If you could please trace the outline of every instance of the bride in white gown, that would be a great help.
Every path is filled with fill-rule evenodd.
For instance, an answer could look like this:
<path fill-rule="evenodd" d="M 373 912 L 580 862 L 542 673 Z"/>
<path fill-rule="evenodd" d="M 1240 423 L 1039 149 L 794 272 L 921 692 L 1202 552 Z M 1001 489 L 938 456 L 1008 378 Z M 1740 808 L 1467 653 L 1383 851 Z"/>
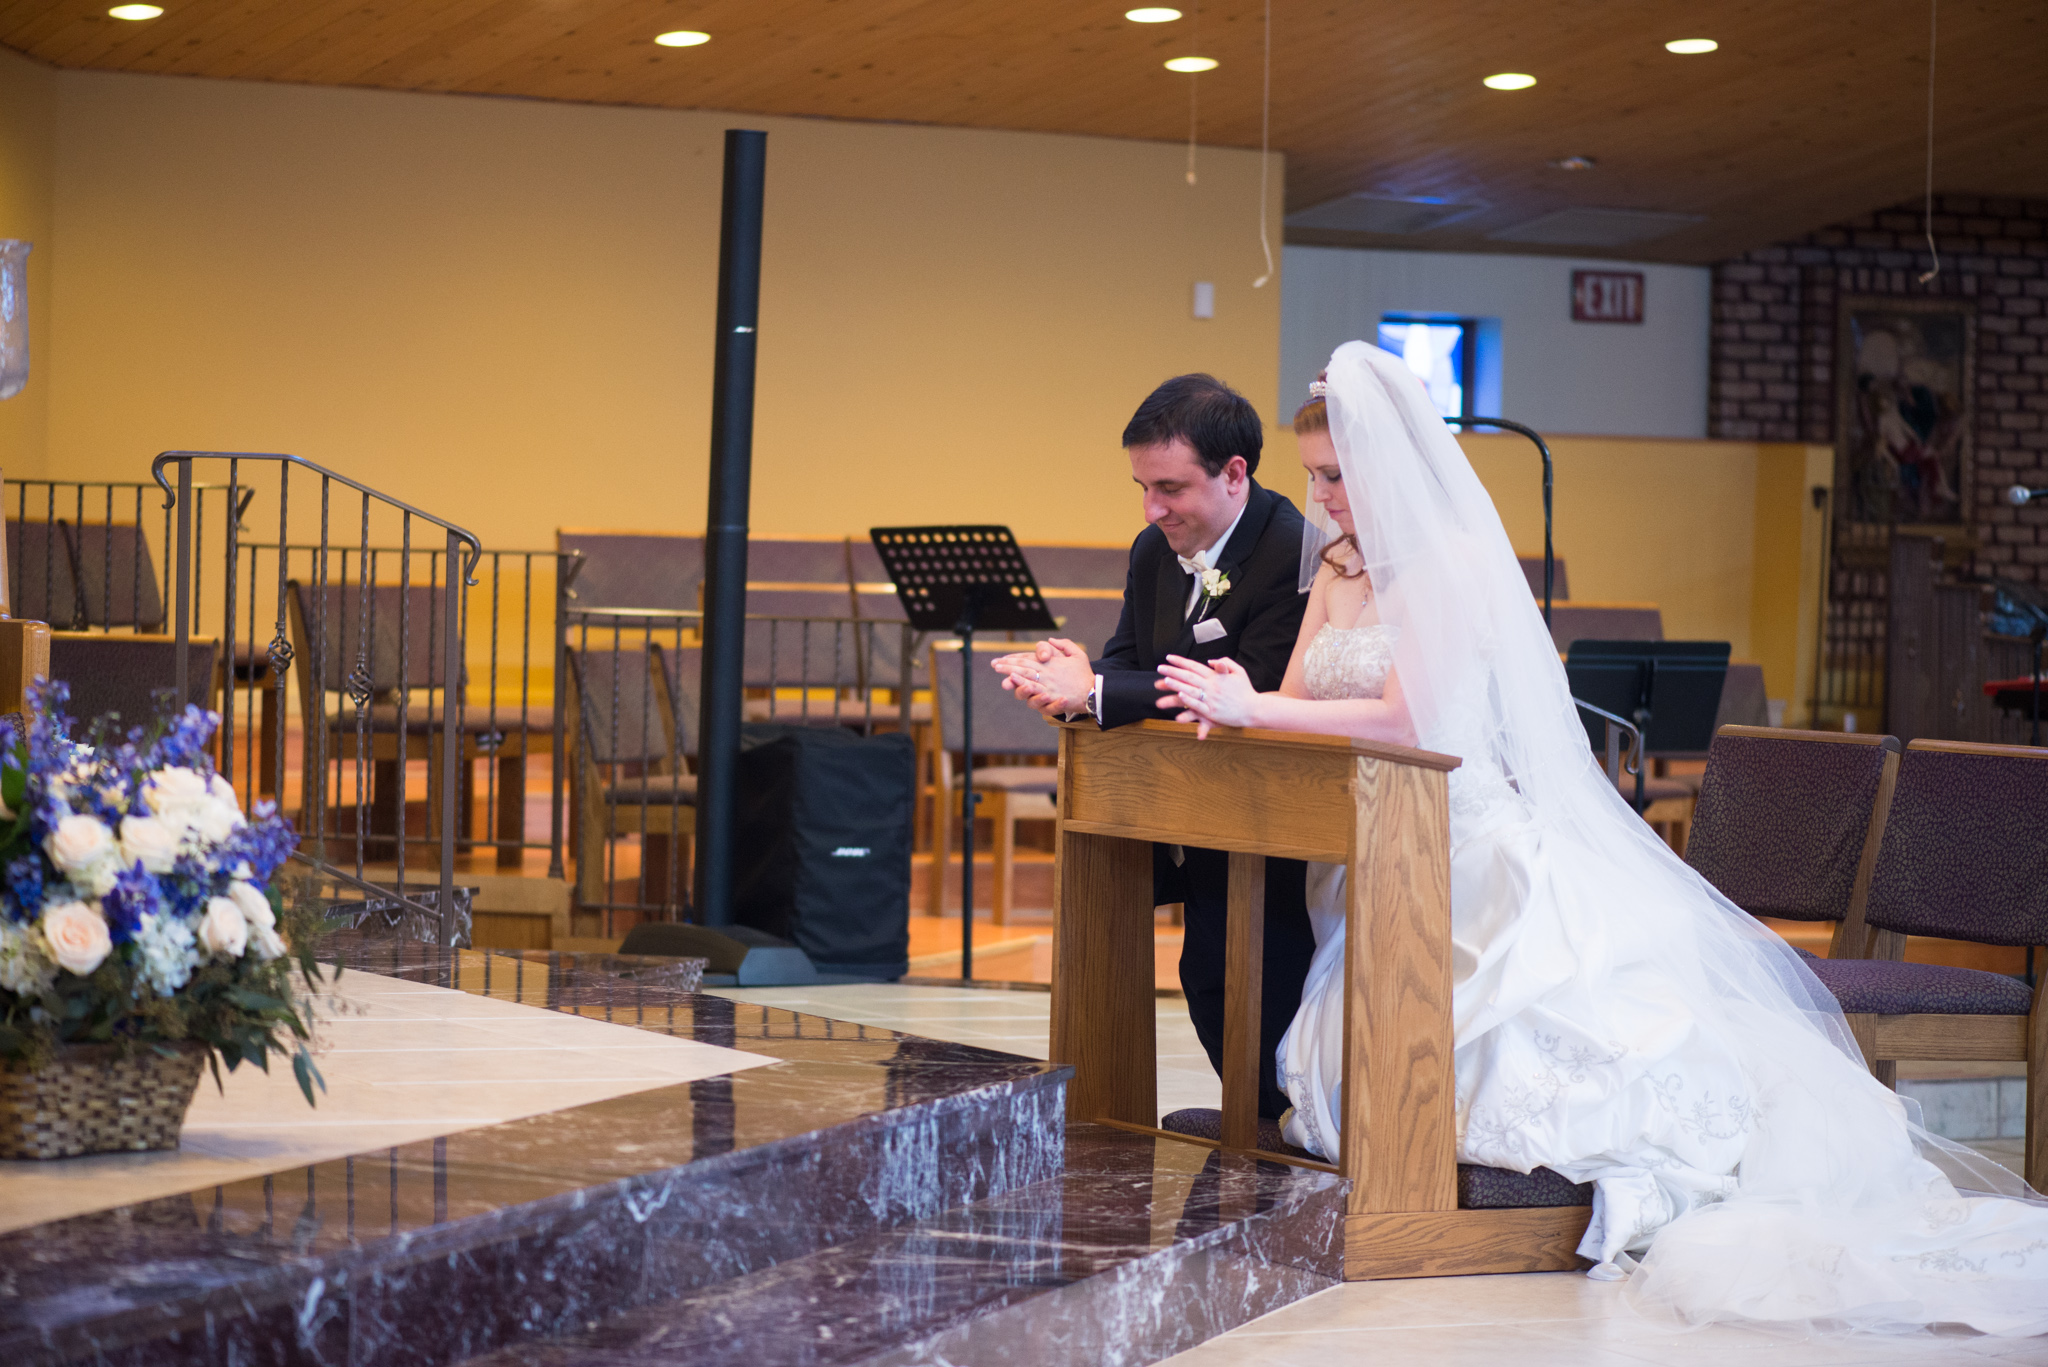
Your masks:
<path fill-rule="evenodd" d="M 1732 1319 L 1900 1331 L 1945 1322 L 2013 1336 L 2048 1332 L 2048 1208 L 2013 1174 L 1920 1128 L 1915 1109 L 1871 1077 L 1831 996 L 1778 937 L 1733 906 L 1672 854 L 1600 774 L 1571 701 L 1563 669 L 1490 499 L 1403 361 L 1361 342 L 1341 347 L 1297 423 L 1314 502 L 1335 539 L 1303 553 L 1311 598 L 1293 660 L 1278 693 L 1256 694 L 1234 662 L 1169 659 L 1161 686 L 1180 695 L 1183 721 L 1357 735 L 1461 756 L 1449 783 L 1459 1161 L 1527 1172 L 1541 1165 L 1596 1188 L 1592 1223 L 1579 1250 L 1599 1277 L 1628 1277 L 1635 1307 L 1686 1325 Z M 1290 1142 L 1334 1157 L 1341 1095 L 1344 869 L 1311 865 L 1308 894 L 1318 942 L 1301 1009 L 1279 1051 Z"/>

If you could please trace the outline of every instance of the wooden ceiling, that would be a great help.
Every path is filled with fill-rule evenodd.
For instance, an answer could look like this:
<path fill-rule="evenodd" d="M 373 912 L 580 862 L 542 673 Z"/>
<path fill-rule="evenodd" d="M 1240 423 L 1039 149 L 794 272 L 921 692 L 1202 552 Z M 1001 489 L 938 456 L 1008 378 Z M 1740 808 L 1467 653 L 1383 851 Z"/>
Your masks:
<path fill-rule="evenodd" d="M 1788 3 L 1784 0 L 1434 0 L 1368 5 L 1355 0 L 1272 0 L 1272 145 L 1288 153 L 1287 206 L 1292 213 L 1353 193 L 1440 199 L 1475 208 L 1436 229 L 1390 236 L 1290 229 L 1290 240 L 1456 250 L 1572 251 L 1491 237 L 1562 208 L 1632 209 L 1691 216 L 1676 232 L 1605 254 L 1702 263 L 1919 195 L 1922 183 L 1929 0 Z M 1203 144 L 1257 147 L 1260 135 L 1262 0 L 1178 0 L 1186 18 L 1143 26 L 1120 17 L 1131 0 L 220 0 L 164 0 L 165 15 L 140 24 L 107 17 L 107 0 L 0 0 L 0 43 L 58 67 L 1176 140 L 1188 137 L 1192 84 Z M 1938 189 L 2048 197 L 2048 5 L 2039 0 L 1947 0 L 1941 5 L 1936 124 Z M 1220 69 L 1195 78 L 1164 71 L 1163 59 L 1192 53 L 1217 58 Z M 653 35 L 679 27 L 709 31 L 712 42 L 689 50 L 654 46 Z M 1535 88 L 1504 94 L 1480 85 L 1498 70 L 1535 74 Z M 1718 53 L 1680 58 L 1661 45 L 1684 36 L 1717 39 Z M 1591 156 L 1594 169 L 1565 172 L 1550 161 Z"/>

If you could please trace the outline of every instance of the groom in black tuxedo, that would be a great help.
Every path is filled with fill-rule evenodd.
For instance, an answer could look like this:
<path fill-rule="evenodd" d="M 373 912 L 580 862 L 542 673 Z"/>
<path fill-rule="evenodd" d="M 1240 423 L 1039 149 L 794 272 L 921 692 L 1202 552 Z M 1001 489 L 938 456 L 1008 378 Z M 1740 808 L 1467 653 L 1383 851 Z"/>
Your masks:
<path fill-rule="evenodd" d="M 1104 729 L 1171 713 L 1156 668 L 1169 653 L 1206 661 L 1227 656 L 1241 665 L 1261 692 L 1278 688 L 1295 645 L 1307 600 L 1298 590 L 1303 517 L 1289 501 L 1255 483 L 1264 427 L 1252 405 L 1215 378 L 1195 373 L 1165 381 L 1142 403 L 1122 435 L 1134 479 L 1143 491 L 1147 528 L 1133 543 L 1119 626 L 1097 661 L 1071 641 L 1056 639 L 994 662 L 1018 696 L 1049 716 L 1092 714 Z M 1219 1073 L 1223 1038 L 1228 856 L 1224 851 L 1155 846 L 1155 902 L 1183 902 L 1186 929 L 1179 971 L 1193 1024 Z M 1275 1052 L 1299 1005 L 1315 942 L 1304 902 L 1304 865 L 1270 857 L 1267 862 L 1260 1114 L 1276 1119 L 1289 1103 L 1276 1082 Z"/>

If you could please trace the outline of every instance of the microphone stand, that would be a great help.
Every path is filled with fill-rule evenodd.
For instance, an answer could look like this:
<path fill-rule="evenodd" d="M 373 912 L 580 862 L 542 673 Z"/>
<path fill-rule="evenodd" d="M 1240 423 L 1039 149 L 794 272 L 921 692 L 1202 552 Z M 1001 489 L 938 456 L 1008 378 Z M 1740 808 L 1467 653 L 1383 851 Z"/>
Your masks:
<path fill-rule="evenodd" d="M 1514 432 L 1524 436 L 1535 444 L 1541 456 L 1543 470 L 1542 485 L 1544 516 L 1544 572 L 1543 617 L 1547 629 L 1551 623 L 1554 575 L 1553 520 L 1553 457 L 1542 436 L 1533 429 L 1517 422 L 1500 418 L 1469 416 L 1445 417 L 1444 422 L 1466 426 L 1487 426 Z"/>

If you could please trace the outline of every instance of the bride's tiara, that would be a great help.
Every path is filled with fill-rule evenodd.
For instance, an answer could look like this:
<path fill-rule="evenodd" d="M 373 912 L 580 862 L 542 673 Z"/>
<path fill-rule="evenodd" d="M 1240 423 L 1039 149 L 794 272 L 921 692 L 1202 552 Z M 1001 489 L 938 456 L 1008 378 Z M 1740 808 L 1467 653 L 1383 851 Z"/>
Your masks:
<path fill-rule="evenodd" d="M 1319 378 L 1311 382 L 1309 386 L 1310 401 L 1326 398 L 1328 387 L 1326 381 Z"/>

